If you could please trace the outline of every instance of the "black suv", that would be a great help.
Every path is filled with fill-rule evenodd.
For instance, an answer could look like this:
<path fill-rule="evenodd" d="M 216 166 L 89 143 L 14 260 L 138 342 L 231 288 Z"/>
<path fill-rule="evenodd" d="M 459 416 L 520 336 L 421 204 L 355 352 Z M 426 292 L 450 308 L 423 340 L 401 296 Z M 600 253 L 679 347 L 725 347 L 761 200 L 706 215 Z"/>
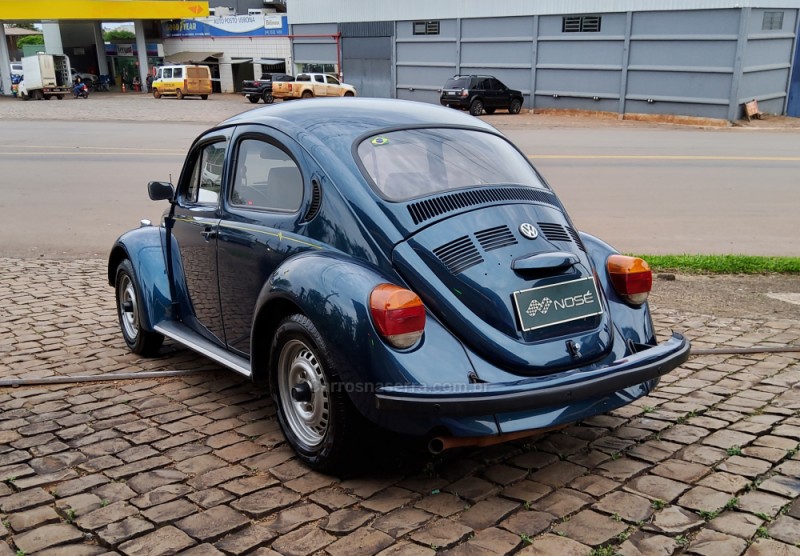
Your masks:
<path fill-rule="evenodd" d="M 486 75 L 456 75 L 447 81 L 441 92 L 440 103 L 445 106 L 462 109 L 469 109 L 470 114 L 478 117 L 484 110 L 488 114 L 494 113 L 496 109 L 507 109 L 512 115 L 520 112 L 523 102 L 523 97 L 521 91 L 510 89 L 495 77 Z"/>

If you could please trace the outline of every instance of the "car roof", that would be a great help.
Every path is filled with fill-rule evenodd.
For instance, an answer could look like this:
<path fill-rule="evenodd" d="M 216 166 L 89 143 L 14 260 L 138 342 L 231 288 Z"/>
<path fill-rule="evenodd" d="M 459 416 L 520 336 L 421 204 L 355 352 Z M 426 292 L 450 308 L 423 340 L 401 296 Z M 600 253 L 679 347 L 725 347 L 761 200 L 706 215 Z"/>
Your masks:
<path fill-rule="evenodd" d="M 418 127 L 467 127 L 497 133 L 493 127 L 479 119 L 462 112 L 432 104 L 403 100 L 360 97 L 317 98 L 278 103 L 247 111 L 224 121 L 219 125 L 263 124 L 283 131 L 302 144 L 311 130 L 313 137 L 330 145 L 328 139 L 345 139 L 336 143 L 346 143 L 348 151 L 353 141 L 363 134 L 395 128 Z"/>

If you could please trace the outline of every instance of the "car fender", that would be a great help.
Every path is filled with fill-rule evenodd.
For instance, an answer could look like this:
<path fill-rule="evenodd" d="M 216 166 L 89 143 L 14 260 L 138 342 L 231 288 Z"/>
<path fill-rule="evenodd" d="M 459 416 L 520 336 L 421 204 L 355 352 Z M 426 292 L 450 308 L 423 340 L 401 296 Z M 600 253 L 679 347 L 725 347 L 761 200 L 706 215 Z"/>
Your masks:
<path fill-rule="evenodd" d="M 627 303 L 619 296 L 611 283 L 606 262 L 609 256 L 620 252 L 598 238 L 583 232 L 579 232 L 580 237 L 593 264 L 599 284 L 604 292 L 615 328 L 627 340 L 642 344 L 655 345 L 656 341 L 655 331 L 650 311 L 647 302 L 637 307 Z"/>
<path fill-rule="evenodd" d="M 384 385 L 468 384 L 472 366 L 460 342 L 428 313 L 423 338 L 413 347 L 401 350 L 389 346 L 376 331 L 370 312 L 369 297 L 374 287 L 382 283 L 403 284 L 400 280 L 383 275 L 375 270 L 336 253 L 306 252 L 286 261 L 267 281 L 257 301 L 251 341 L 254 380 L 261 382 L 266 379 L 272 336 L 280 321 L 293 311 L 302 313 L 312 321 L 325 340 L 346 392 L 359 410 L 371 419 L 380 419 L 376 411 L 374 393 Z"/>
<path fill-rule="evenodd" d="M 126 258 L 130 260 L 135 273 L 134 280 L 144 304 L 144 311 L 140 314 L 142 328 L 152 332 L 155 325 L 166 319 L 171 305 L 170 292 L 164 255 L 162 247 L 165 235 L 164 228 L 152 226 L 143 226 L 125 233 L 117 239 L 110 253 L 108 265 L 108 278 L 110 286 L 115 287 L 117 267 Z"/>

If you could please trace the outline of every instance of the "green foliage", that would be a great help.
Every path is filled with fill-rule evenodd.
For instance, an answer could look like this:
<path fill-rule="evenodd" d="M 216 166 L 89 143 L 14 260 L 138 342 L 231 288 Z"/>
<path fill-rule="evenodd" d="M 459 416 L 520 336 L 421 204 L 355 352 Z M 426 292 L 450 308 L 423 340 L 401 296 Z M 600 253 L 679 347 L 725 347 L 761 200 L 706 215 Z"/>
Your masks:
<path fill-rule="evenodd" d="M 652 412 L 655 411 L 655 408 L 651 406 L 643 406 L 642 409 L 643 413 L 647 414 Z"/>
<path fill-rule="evenodd" d="M 675 541 L 678 546 L 683 547 L 687 545 L 689 541 L 689 539 L 684 535 L 677 535 L 679 536 L 675 537 Z"/>
<path fill-rule="evenodd" d="M 755 537 L 758 538 L 769 539 L 770 537 L 766 527 L 762 526 L 756 530 Z"/>
<path fill-rule="evenodd" d="M 104 41 L 110 42 L 116 40 L 135 40 L 135 33 L 125 30 L 117 29 L 105 31 L 103 34 Z"/>
<path fill-rule="evenodd" d="M 614 546 L 607 545 L 602 547 L 596 548 L 591 551 L 590 556 L 617 556 L 620 554 Z"/>
<path fill-rule="evenodd" d="M 71 524 L 74 520 L 76 516 L 74 509 L 70 508 L 65 511 L 66 522 Z"/>
<path fill-rule="evenodd" d="M 715 519 L 719 515 L 719 511 L 715 510 L 714 511 L 708 510 L 700 510 L 696 513 L 707 522 Z"/>
<path fill-rule="evenodd" d="M 687 273 L 704 274 L 762 274 L 771 273 L 794 274 L 800 273 L 800 257 L 775 257 L 732 255 L 684 255 L 636 255 L 646 260 L 654 272 L 674 271 Z"/>
<path fill-rule="evenodd" d="M 729 447 L 726 451 L 729 456 L 738 456 L 742 454 L 741 447 L 737 445 L 736 445 Z"/>
<path fill-rule="evenodd" d="M 528 534 L 523 533 L 519 535 L 523 543 L 527 545 L 532 544 L 532 540 Z"/>
<path fill-rule="evenodd" d="M 729 499 L 725 506 L 725 509 L 731 510 L 737 507 L 740 500 L 736 497 L 732 497 L 734 498 Z"/>
<path fill-rule="evenodd" d="M 21 49 L 25 45 L 44 45 L 44 39 L 42 35 L 28 35 L 19 38 L 16 42 L 17 48 Z"/>

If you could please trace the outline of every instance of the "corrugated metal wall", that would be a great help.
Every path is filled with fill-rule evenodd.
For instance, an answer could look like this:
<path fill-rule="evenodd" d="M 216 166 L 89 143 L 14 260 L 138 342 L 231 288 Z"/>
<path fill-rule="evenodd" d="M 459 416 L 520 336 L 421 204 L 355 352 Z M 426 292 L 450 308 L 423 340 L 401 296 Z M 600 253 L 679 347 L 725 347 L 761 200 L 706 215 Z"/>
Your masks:
<path fill-rule="evenodd" d="M 745 8 L 735 9 L 602 13 L 598 32 L 564 32 L 564 15 L 543 15 L 439 20 L 439 34 L 414 35 L 412 21 L 397 21 L 394 42 L 394 97 L 436 103 L 444 80 L 455 74 L 491 74 L 524 93 L 526 108 L 563 108 L 628 113 L 663 114 L 735 119 L 741 116 L 741 103 L 757 98 L 762 112 L 784 114 L 792 64 L 798 9 Z M 320 56 L 305 44 L 295 48 L 295 62 L 311 54 Z M 776 22 L 773 12 L 782 12 L 780 28 L 765 28 L 768 22 Z M 314 26 L 293 26 L 294 32 Z M 330 60 L 336 61 L 335 52 L 327 51 Z"/>

